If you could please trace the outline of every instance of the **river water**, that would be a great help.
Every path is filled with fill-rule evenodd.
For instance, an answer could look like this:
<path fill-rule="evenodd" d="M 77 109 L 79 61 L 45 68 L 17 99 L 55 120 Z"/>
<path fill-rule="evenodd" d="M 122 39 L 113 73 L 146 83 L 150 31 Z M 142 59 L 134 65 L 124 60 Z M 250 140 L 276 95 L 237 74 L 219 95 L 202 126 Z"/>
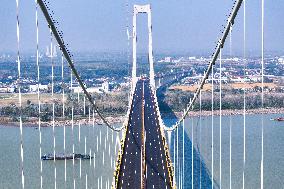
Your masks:
<path fill-rule="evenodd" d="M 79 140 L 79 127 L 75 125 L 73 133 L 74 140 L 72 136 L 72 129 L 70 126 L 66 128 L 66 153 L 72 153 L 72 144 L 75 143 L 75 153 L 85 153 L 85 136 L 86 138 L 86 152 L 91 154 L 95 153 L 95 158 L 91 162 L 88 160 L 81 161 L 81 172 L 80 169 L 80 160 L 75 161 L 74 170 L 72 160 L 67 161 L 67 173 L 66 188 L 73 188 L 74 180 L 77 188 L 86 188 L 86 183 L 88 188 L 110 188 L 114 170 L 114 164 L 119 146 L 118 142 L 121 138 L 121 134 L 113 133 L 102 126 L 81 126 L 80 143 Z M 184 188 L 191 188 L 191 152 L 192 131 L 193 133 L 193 144 L 208 172 L 206 176 L 211 178 L 212 172 L 211 166 L 212 158 L 211 152 L 213 146 L 214 158 L 213 170 L 214 174 L 215 188 L 220 187 L 220 180 L 219 161 L 220 153 L 219 116 L 214 116 L 214 130 L 213 145 L 211 143 L 211 137 L 212 121 L 211 117 L 205 117 L 189 119 L 185 120 L 185 136 L 191 143 L 186 143 L 185 156 L 185 183 Z M 263 115 L 264 129 L 264 188 L 278 189 L 284 187 L 284 122 L 270 121 L 270 118 L 281 116 L 276 114 Z M 230 118 L 230 116 L 222 116 L 222 164 L 222 178 L 221 180 L 222 188 L 229 188 L 230 181 L 229 173 L 230 163 L 229 159 L 230 145 L 229 139 L 230 129 L 230 122 L 232 130 L 232 165 L 231 163 L 232 174 L 231 178 L 232 188 L 242 188 L 243 160 L 243 117 L 240 115 L 235 115 Z M 1 152 L 0 161 L 0 189 L 16 189 L 21 188 L 21 182 L 19 132 L 19 127 L 8 127 L 0 126 L 0 148 Z M 251 189 L 260 188 L 261 133 L 261 115 L 247 115 L 246 122 L 246 163 L 245 170 L 245 188 Z M 23 130 L 25 185 L 27 189 L 40 188 L 40 170 L 39 147 L 39 130 L 33 127 L 25 127 Z M 57 188 L 65 188 L 64 173 L 64 161 L 56 161 L 55 165 L 53 161 L 43 161 L 43 188 L 54 188 L 54 169 L 56 166 L 57 180 Z M 53 153 L 53 132 L 51 127 L 44 127 L 42 130 L 42 153 Z M 63 127 L 55 127 L 56 145 L 56 152 L 63 153 Z M 199 177 L 198 170 L 194 170 L 194 177 Z M 173 156 L 173 141 L 170 146 L 172 158 Z M 194 187 L 199 182 L 194 179 Z M 208 185 L 200 185 L 204 188 L 208 188 Z M 200 175 L 204 177 L 205 173 L 202 171 Z M 165 120 L 166 124 L 173 120 Z M 183 142 L 179 142 L 180 150 Z M 194 165 L 198 163 L 194 158 Z M 181 151 L 179 156 L 182 157 Z M 204 182 L 203 178 L 200 181 Z"/>

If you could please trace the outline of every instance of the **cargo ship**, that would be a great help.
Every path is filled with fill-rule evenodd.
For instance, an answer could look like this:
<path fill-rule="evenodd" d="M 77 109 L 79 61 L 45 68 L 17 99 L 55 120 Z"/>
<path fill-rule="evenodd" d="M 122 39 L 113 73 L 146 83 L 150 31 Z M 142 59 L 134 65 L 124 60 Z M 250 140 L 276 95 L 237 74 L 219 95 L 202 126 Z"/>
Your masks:
<path fill-rule="evenodd" d="M 284 117 L 280 117 L 276 118 L 272 118 L 269 120 L 278 121 L 284 121 Z"/>
<path fill-rule="evenodd" d="M 53 154 L 46 154 L 40 157 L 42 158 L 40 159 L 45 160 L 66 160 L 64 159 L 69 160 L 73 160 L 73 154 L 63 155 L 65 154 L 59 155 L 55 155 L 55 158 Z M 80 159 L 85 160 L 92 159 L 94 158 L 89 155 L 85 154 L 74 154 L 74 159 L 76 160 Z"/>

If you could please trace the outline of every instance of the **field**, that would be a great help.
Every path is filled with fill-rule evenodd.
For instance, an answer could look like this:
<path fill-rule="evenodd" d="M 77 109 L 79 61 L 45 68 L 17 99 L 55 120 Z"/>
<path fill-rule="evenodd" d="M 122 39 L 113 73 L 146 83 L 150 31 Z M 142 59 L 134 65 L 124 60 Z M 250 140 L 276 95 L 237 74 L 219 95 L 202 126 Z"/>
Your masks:
<path fill-rule="evenodd" d="M 231 84 L 222 84 L 222 88 L 231 89 L 241 89 L 245 88 L 248 89 L 252 89 L 256 87 L 262 87 L 262 83 L 233 83 Z M 169 88 L 172 90 L 178 90 L 194 92 L 196 91 L 199 85 L 195 85 L 187 86 L 177 85 L 179 86 L 173 86 Z M 276 88 L 277 86 L 276 84 L 272 83 L 264 83 L 264 87 L 266 87 L 270 89 Z M 211 91 L 212 87 L 212 85 L 208 83 L 206 83 L 203 88 L 203 91 Z M 217 87 L 218 86 L 219 88 L 219 84 L 216 84 L 213 86 Z"/>
<path fill-rule="evenodd" d="M 1 93 L 0 96 L 0 105 L 3 106 L 7 106 L 13 104 L 18 105 L 19 100 L 18 98 L 18 94 L 13 93 Z M 34 104 L 38 104 L 38 98 L 37 94 L 31 93 L 26 93 L 22 94 L 22 104 L 25 105 L 26 105 L 28 100 L 29 100 Z M 52 98 L 51 94 L 46 93 L 44 94 L 40 94 L 41 103 L 51 103 L 53 98 Z M 57 101 L 62 101 L 62 94 L 54 94 L 54 100 Z M 65 99 L 67 98 L 65 95 Z"/>

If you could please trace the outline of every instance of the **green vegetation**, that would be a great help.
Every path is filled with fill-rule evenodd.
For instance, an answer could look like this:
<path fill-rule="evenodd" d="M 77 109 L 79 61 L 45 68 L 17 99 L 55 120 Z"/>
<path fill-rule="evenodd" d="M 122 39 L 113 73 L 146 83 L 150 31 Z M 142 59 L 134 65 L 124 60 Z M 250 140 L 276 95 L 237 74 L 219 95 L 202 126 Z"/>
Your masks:
<path fill-rule="evenodd" d="M 93 99 L 95 99 L 96 104 L 104 116 L 125 115 L 128 108 L 128 90 L 125 89 L 120 92 L 93 94 Z M 158 94 L 158 99 L 161 112 L 166 113 L 170 111 L 176 112 L 180 112 L 184 110 L 189 101 L 193 96 L 193 92 L 186 92 L 179 90 L 166 90 L 165 92 Z M 6 104 L 0 108 L 0 113 L 1 117 L 7 117 L 13 121 L 17 121 L 21 112 L 24 121 L 37 120 L 38 116 L 38 105 L 33 96 L 30 101 L 26 95 L 21 111 L 15 103 Z M 70 119 L 72 114 L 72 106 L 73 108 L 75 118 L 89 117 L 89 104 L 87 99 L 84 107 L 83 94 L 79 95 L 80 100 L 78 104 L 78 94 L 69 95 L 66 98 L 64 105 L 64 114 L 66 118 Z M 41 107 L 41 112 L 40 116 L 42 121 L 52 121 L 53 104 L 51 103 L 54 102 L 55 118 L 58 120 L 62 119 L 63 113 L 63 107 L 62 102 L 59 98 L 54 100 L 45 98 L 45 102 L 42 102 Z M 244 100 L 242 90 L 227 92 L 222 94 L 222 110 L 231 109 L 243 109 Z M 284 97 L 282 93 L 274 92 L 265 93 L 264 100 L 264 107 L 280 108 L 284 107 Z M 256 92 L 254 93 L 247 93 L 246 98 L 246 109 L 254 109 L 261 108 L 261 94 Z M 202 110 L 211 110 L 211 92 L 202 92 Z M 218 111 L 220 103 L 218 89 L 214 93 L 214 109 Z M 199 111 L 199 99 L 197 99 L 194 107 L 194 111 Z M 92 109 L 90 109 L 91 117 L 92 115 Z"/>
<path fill-rule="evenodd" d="M 172 111 L 176 112 L 183 111 L 190 100 L 190 98 L 193 98 L 193 93 L 180 91 L 167 91 L 165 94 L 165 98 L 163 101 L 169 106 Z M 244 101 L 242 92 L 238 91 L 239 92 L 233 91 L 235 93 L 226 93 L 228 92 L 222 94 L 222 110 L 231 109 L 243 109 Z M 280 93 L 275 92 L 273 93 L 265 93 L 264 98 L 264 107 L 280 108 L 284 107 L 284 96 Z M 246 96 L 246 109 L 254 109 L 261 108 L 261 93 L 247 93 Z M 202 93 L 202 105 L 201 103 L 202 110 L 212 110 L 212 101 L 210 92 L 205 92 L 207 93 Z M 215 90 L 214 97 L 214 110 L 218 110 L 220 107 L 220 98 L 219 93 Z M 199 102 L 199 98 L 195 101 L 194 110 L 199 110 L 200 108 Z M 166 111 L 162 106 L 161 111 Z"/>

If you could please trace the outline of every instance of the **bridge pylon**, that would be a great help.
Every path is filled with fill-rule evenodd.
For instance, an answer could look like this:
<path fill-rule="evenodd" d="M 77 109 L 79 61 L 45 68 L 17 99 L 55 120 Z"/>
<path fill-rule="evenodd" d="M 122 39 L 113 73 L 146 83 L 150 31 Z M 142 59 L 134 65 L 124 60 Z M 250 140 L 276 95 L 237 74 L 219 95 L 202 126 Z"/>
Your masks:
<path fill-rule="evenodd" d="M 133 57 L 132 76 L 132 91 L 135 88 L 137 80 L 138 80 L 136 72 L 137 68 L 137 31 L 136 27 L 137 23 L 137 15 L 140 14 L 144 14 L 146 13 L 148 17 L 148 26 L 147 24 L 148 30 L 148 37 L 149 41 L 148 46 L 148 58 L 150 66 L 150 71 L 149 76 L 150 80 L 150 84 L 155 88 L 154 72 L 153 57 L 152 37 L 152 23 L 151 12 L 151 8 L 150 4 L 145 4 L 147 5 L 134 5 L 133 14 L 133 29 L 132 33 L 133 47 Z"/>

